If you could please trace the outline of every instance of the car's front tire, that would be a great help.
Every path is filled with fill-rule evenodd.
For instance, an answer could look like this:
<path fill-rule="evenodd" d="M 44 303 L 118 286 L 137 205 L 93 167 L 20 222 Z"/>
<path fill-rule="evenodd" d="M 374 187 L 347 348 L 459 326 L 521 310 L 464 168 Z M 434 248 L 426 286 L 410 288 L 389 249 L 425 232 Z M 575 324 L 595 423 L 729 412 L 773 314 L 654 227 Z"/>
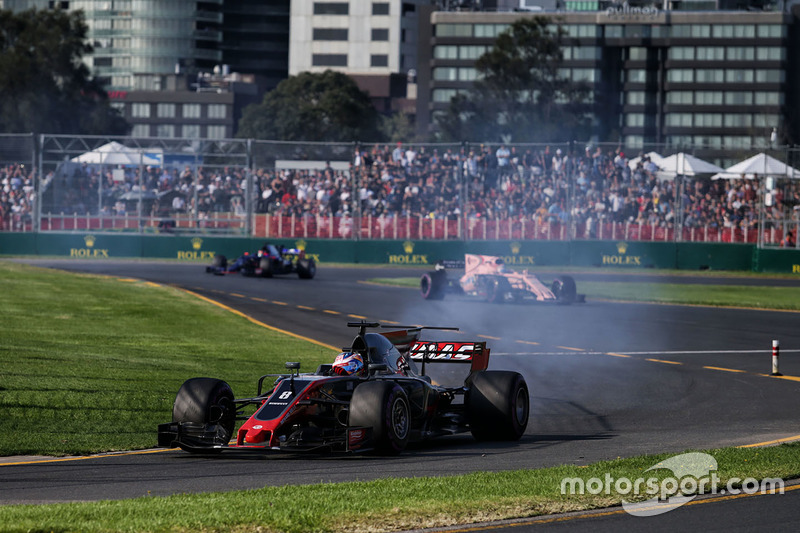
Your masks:
<path fill-rule="evenodd" d="M 410 432 L 410 411 L 407 395 L 401 386 L 389 381 L 369 381 L 356 387 L 351 400 L 349 411 L 349 426 L 354 427 L 372 427 L 372 443 L 376 452 L 388 455 L 396 455 L 403 451 L 408 443 Z"/>
<path fill-rule="evenodd" d="M 230 386 L 224 381 L 212 378 L 193 378 L 184 382 L 176 396 L 173 407 L 173 422 L 183 423 L 187 422 L 206 425 L 215 424 L 223 428 L 228 440 L 233 433 L 236 421 L 235 416 L 234 395 Z"/>

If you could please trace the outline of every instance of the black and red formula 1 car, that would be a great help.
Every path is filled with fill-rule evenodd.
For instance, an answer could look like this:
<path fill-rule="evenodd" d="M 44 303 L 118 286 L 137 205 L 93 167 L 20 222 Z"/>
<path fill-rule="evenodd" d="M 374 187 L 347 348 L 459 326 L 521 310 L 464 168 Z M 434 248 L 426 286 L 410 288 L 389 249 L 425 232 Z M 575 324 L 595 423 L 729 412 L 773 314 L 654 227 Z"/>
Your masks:
<path fill-rule="evenodd" d="M 507 269 L 503 258 L 495 256 L 465 254 L 465 261 L 438 261 L 434 271 L 422 274 L 420 281 L 420 288 L 423 298 L 431 300 L 443 299 L 446 293 L 475 296 L 489 302 L 500 303 L 507 301 L 520 302 L 527 300 L 565 304 L 585 302 L 585 295 L 577 293 L 575 281 L 570 275 L 557 276 L 549 286 L 544 283 L 535 275 L 526 270 L 518 272 Z M 450 279 L 447 274 L 447 268 L 464 268 L 464 274 L 457 279 Z"/>
<path fill-rule="evenodd" d="M 484 342 L 459 342 L 419 341 L 421 329 L 458 329 L 397 326 L 403 329 L 382 333 L 365 331 L 381 325 L 363 322 L 347 324 L 360 330 L 353 342 L 332 364 L 321 365 L 314 373 L 299 373 L 299 363 L 286 362 L 289 373 L 282 375 L 264 375 L 258 381 L 257 394 L 250 398 L 236 399 L 228 384 L 221 380 L 209 378 L 193 378 L 183 383 L 174 402 L 172 422 L 158 425 L 158 447 L 178 447 L 190 452 L 206 453 L 232 449 L 260 452 L 279 451 L 357 452 L 370 451 L 386 454 L 400 453 L 408 443 L 466 431 L 482 440 L 516 440 L 522 436 L 527 426 L 529 414 L 529 392 L 525 379 L 517 372 L 488 370 L 489 350 Z M 277 377 L 272 388 L 262 392 L 264 380 Z M 446 370 L 440 380 L 432 379 L 429 370 Z M 255 407 L 254 415 L 243 415 L 247 407 Z M 457 369 L 463 370 L 457 378 L 453 375 Z M 245 420 L 237 431 L 237 420 Z"/>
<path fill-rule="evenodd" d="M 304 250 L 283 248 L 267 243 L 255 253 L 246 252 L 230 264 L 225 256 L 220 254 L 215 255 L 212 266 L 206 266 L 206 272 L 218 275 L 237 273 L 248 276 L 271 277 L 275 275 L 290 274 L 296 273 L 300 279 L 312 279 L 316 273 L 316 265 L 314 259 L 306 256 Z"/>

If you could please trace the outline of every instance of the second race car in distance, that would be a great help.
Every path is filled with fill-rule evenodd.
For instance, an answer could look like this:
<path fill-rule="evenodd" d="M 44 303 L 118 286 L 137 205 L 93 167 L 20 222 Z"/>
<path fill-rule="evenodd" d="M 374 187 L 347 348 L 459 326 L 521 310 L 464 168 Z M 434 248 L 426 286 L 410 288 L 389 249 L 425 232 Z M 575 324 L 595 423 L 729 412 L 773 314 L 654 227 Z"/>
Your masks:
<path fill-rule="evenodd" d="M 246 252 L 232 262 L 228 262 L 226 256 L 219 254 L 215 255 L 212 265 L 205 268 L 207 272 L 219 275 L 238 273 L 248 276 L 271 277 L 275 275 L 292 274 L 296 273 L 300 279 L 313 279 L 316 273 L 316 265 L 314 259 L 306 256 L 304 250 L 294 249 L 288 249 L 267 243 L 255 253 Z"/>
<path fill-rule="evenodd" d="M 354 452 L 373 451 L 384 454 L 396 454 L 405 449 L 408 443 L 468 431 L 478 440 L 514 441 L 524 434 L 529 419 L 529 392 L 524 376 L 514 371 L 488 370 L 489 352 L 485 342 L 456 341 L 448 342 L 418 340 L 423 329 L 458 329 L 395 325 L 396 330 L 383 333 L 367 332 L 381 324 L 362 322 L 347 324 L 359 328 L 355 340 L 330 364 L 322 364 L 314 373 L 299 373 L 299 363 L 286 362 L 287 374 L 260 376 L 255 397 L 236 399 L 229 385 L 220 379 L 196 378 L 187 380 L 179 390 L 174 403 L 172 421 L 158 426 L 158 446 L 179 447 L 188 452 L 209 453 L 232 449 L 253 452 Z M 262 392 L 263 382 L 270 378 L 277 378 L 271 388 Z M 248 407 L 256 408 L 252 415 L 243 414 Z M 244 421 L 237 431 L 237 420 Z"/>
<path fill-rule="evenodd" d="M 527 300 L 565 304 L 585 302 L 585 295 L 577 293 L 575 281 L 570 275 L 557 276 L 549 286 L 544 283 L 535 275 L 525 270 L 518 272 L 508 269 L 502 257 L 473 254 L 465 254 L 465 261 L 438 261 L 434 271 L 422 274 L 420 281 L 420 288 L 423 298 L 431 300 L 443 299 L 446 293 L 474 296 L 493 303 L 501 303 L 506 301 L 521 302 Z M 456 279 L 448 278 L 447 268 L 464 268 L 464 274 Z"/>

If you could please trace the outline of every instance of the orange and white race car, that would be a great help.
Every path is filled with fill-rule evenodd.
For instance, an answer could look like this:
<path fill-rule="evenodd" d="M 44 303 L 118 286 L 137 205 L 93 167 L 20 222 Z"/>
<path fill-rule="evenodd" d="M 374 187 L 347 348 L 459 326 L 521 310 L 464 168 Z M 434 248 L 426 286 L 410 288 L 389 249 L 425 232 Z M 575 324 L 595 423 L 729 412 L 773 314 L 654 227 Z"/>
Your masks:
<path fill-rule="evenodd" d="M 549 286 L 544 283 L 535 275 L 525 270 L 518 272 L 508 269 L 503 258 L 496 256 L 465 254 L 465 261 L 438 261 L 434 271 L 423 274 L 420 281 L 421 295 L 426 299 L 442 299 L 448 293 L 476 296 L 489 302 L 500 303 L 508 301 L 517 302 L 532 300 L 539 302 L 550 302 L 563 304 L 580 303 L 585 302 L 585 295 L 577 293 L 575 281 L 571 276 L 563 275 L 556 277 Z M 447 268 L 464 268 L 464 274 L 456 280 L 448 278 Z"/>

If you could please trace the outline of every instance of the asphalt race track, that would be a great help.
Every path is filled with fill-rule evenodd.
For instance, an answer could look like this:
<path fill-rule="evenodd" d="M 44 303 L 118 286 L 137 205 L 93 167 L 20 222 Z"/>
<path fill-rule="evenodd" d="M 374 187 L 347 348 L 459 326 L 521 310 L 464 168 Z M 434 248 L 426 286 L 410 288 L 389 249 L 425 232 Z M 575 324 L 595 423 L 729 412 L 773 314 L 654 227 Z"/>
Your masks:
<path fill-rule="evenodd" d="M 362 319 L 387 323 L 460 327 L 460 333 L 432 332 L 430 337 L 455 340 L 486 340 L 492 349 L 491 369 L 516 369 L 524 374 L 531 389 L 531 418 L 526 435 L 516 443 L 478 444 L 467 434 L 414 446 L 396 458 L 353 457 L 261 456 L 230 454 L 215 457 L 195 456 L 175 449 L 57 460 L 9 459 L 0 469 L 0 503 L 29 503 L 90 500 L 253 488 L 274 485 L 362 480 L 391 476 L 441 476 L 482 470 L 495 471 L 592 462 L 647 453 L 670 452 L 771 441 L 800 435 L 800 345 L 798 313 L 591 301 L 574 306 L 494 304 L 451 298 L 435 302 L 422 300 L 418 291 L 363 283 L 374 277 L 417 276 L 421 270 L 320 267 L 314 280 L 300 280 L 294 276 L 264 279 L 206 275 L 203 266 L 170 263 L 40 260 L 25 262 L 68 270 L 131 277 L 178 286 L 241 311 L 266 324 L 334 346 L 348 346 L 355 333 L 345 322 Z M 782 378 L 770 377 L 772 339 L 780 339 Z M 581 280 L 601 277 L 575 275 L 579 292 Z M 684 278 L 670 281 L 697 282 Z"/>

